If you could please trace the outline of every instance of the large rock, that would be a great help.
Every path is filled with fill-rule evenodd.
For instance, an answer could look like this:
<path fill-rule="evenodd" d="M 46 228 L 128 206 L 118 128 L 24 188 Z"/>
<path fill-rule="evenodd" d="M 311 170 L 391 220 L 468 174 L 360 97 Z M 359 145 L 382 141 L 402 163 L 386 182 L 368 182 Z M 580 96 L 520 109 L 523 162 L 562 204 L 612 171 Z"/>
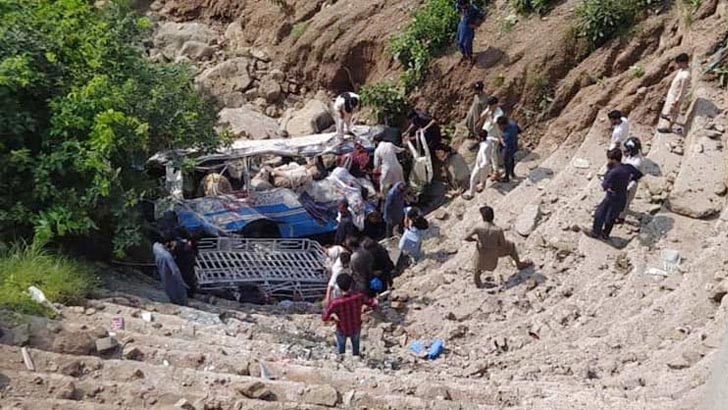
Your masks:
<path fill-rule="evenodd" d="M 52 351 L 63 354 L 76 355 L 90 355 L 96 351 L 95 339 L 89 334 L 85 332 L 62 332 L 53 340 L 51 348 Z"/>
<path fill-rule="evenodd" d="M 195 61 L 211 58 L 215 52 L 214 48 L 204 43 L 196 41 L 186 41 L 180 51 L 180 55 L 187 57 L 192 60 Z"/>
<path fill-rule="evenodd" d="M 153 40 L 154 46 L 162 51 L 162 52 L 169 60 L 173 60 L 179 55 L 185 44 L 190 41 L 208 45 L 217 37 L 214 31 L 209 27 L 203 24 L 190 22 L 184 23 L 169 22 L 161 24 Z"/>
<path fill-rule="evenodd" d="M 303 136 L 322 132 L 330 127 L 334 124 L 334 120 L 325 103 L 319 100 L 315 99 L 307 102 L 303 108 L 297 111 L 287 112 L 281 122 L 281 126 L 292 136 Z"/>
<path fill-rule="evenodd" d="M 223 128 L 231 131 L 235 137 L 241 138 L 258 139 L 269 139 L 277 136 L 278 129 L 278 125 L 276 121 L 255 110 L 249 105 L 238 108 L 226 108 L 220 111 L 218 117 L 219 123 Z"/>
<path fill-rule="evenodd" d="M 670 193 L 668 203 L 672 212 L 685 216 L 698 219 L 709 218 L 719 214 L 724 206 L 724 200 L 719 194 L 720 190 L 715 189 L 718 184 L 723 182 L 728 174 L 728 170 L 722 150 L 718 148 L 718 142 L 703 137 L 699 141 L 695 141 L 693 147 L 700 143 L 704 147 L 703 151 L 695 150 L 689 150 L 682 164 L 680 172 Z"/>
<path fill-rule="evenodd" d="M 541 213 L 539 204 L 530 204 L 525 207 L 522 212 L 518 217 L 515 223 L 515 229 L 520 235 L 525 236 L 530 235 L 537 226 Z"/>
<path fill-rule="evenodd" d="M 249 74 L 249 66 L 251 62 L 248 58 L 242 57 L 237 57 L 223 62 L 206 70 L 197 77 L 196 81 L 200 88 L 215 97 L 221 102 L 225 103 L 226 100 L 237 94 L 246 92 L 251 86 L 253 81 Z"/>
<path fill-rule="evenodd" d="M 247 43 L 243 29 L 242 22 L 238 20 L 229 24 L 224 34 L 225 44 L 228 50 L 234 55 L 245 55 Z"/>
<path fill-rule="evenodd" d="M 270 75 L 263 78 L 260 83 L 258 90 L 259 95 L 266 99 L 267 103 L 275 103 L 279 101 L 282 95 L 282 89 L 278 81 L 277 81 Z"/>
<path fill-rule="evenodd" d="M 315 385 L 305 392 L 302 399 L 304 403 L 329 407 L 335 407 L 339 401 L 339 395 L 337 390 L 333 387 L 329 385 Z"/>

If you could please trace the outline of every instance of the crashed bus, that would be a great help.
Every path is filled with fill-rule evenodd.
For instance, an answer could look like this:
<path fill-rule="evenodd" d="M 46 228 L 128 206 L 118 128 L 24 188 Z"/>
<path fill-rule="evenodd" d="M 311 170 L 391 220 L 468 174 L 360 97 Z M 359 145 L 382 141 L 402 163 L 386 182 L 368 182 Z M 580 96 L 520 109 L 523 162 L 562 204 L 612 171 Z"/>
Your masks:
<path fill-rule="evenodd" d="M 375 147 L 375 137 L 390 138 L 385 127 L 355 126 L 352 134 L 340 135 L 329 133 L 292 138 L 261 140 L 238 140 L 211 153 L 200 154 L 190 151 L 171 151 L 159 153 L 149 159 L 150 165 L 164 168 L 165 183 L 168 195 L 155 203 L 154 216 L 159 222 L 172 212 L 177 224 L 186 231 L 205 238 L 199 242 L 199 253 L 195 269 L 200 290 L 232 289 L 245 285 L 258 286 L 266 296 L 282 296 L 304 299 L 319 298 L 325 291 L 328 279 L 325 250 L 316 239 L 327 240 L 337 228 L 337 201 L 344 198 L 348 201 L 355 225 L 362 230 L 367 214 L 376 209 L 378 200 L 375 187 L 370 179 L 351 175 L 346 163 L 338 163 L 341 156 L 352 152 L 356 143 L 371 153 Z M 418 135 L 414 143 L 406 142 L 414 159 L 409 181 L 414 193 L 421 192 L 432 179 L 432 164 L 423 135 Z"/>

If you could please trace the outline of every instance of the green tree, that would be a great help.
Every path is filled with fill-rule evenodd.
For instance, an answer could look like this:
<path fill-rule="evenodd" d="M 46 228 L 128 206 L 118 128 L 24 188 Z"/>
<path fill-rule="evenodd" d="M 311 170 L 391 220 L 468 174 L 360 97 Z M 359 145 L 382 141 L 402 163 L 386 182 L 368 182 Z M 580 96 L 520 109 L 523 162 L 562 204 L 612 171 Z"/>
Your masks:
<path fill-rule="evenodd" d="M 220 142 L 214 130 L 216 107 L 195 92 L 191 70 L 186 66 L 154 64 L 145 58 L 142 42 L 150 33 L 151 25 L 148 19 L 134 15 L 127 1 L 115 1 L 97 9 L 85 0 L 0 0 L 0 176 L 0 237 L 4 239 L 34 238 L 43 242 L 69 235 L 86 235 L 95 232 L 113 237 L 117 254 L 141 238 L 136 205 L 158 186 L 144 171 L 145 159 L 157 150 L 190 147 L 207 150 Z"/>

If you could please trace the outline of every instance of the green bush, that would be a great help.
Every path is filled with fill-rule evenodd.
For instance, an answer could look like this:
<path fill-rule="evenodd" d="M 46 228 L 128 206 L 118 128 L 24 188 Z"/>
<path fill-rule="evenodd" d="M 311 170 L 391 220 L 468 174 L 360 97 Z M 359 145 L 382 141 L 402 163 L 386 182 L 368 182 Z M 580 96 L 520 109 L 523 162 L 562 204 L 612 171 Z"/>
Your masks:
<path fill-rule="evenodd" d="M 292 38 L 297 39 L 301 37 L 305 32 L 307 28 L 308 24 L 308 22 L 301 22 L 294 25 L 291 31 L 291 34 Z"/>
<path fill-rule="evenodd" d="M 0 307 L 27 314 L 50 315 L 54 313 L 49 309 L 35 302 L 30 297 L 27 289 L 31 286 L 35 286 L 43 291 L 48 300 L 59 303 L 70 304 L 79 304 L 95 287 L 98 281 L 89 267 L 77 261 L 61 256 L 49 253 L 36 246 L 16 245 L 0 254 Z"/>
<path fill-rule="evenodd" d="M 407 74 L 404 80 L 405 85 L 409 90 L 423 79 L 433 55 L 454 43 L 460 16 L 455 6 L 455 2 L 451 0 L 426 0 L 425 4 L 414 13 L 412 22 L 405 28 L 403 32 L 393 37 L 390 46 L 393 56 L 401 62 L 405 68 Z M 482 9 L 485 5 L 485 1 L 480 0 L 473 3 Z"/>
<path fill-rule="evenodd" d="M 363 86 L 360 92 L 363 104 L 371 107 L 378 123 L 383 123 L 389 125 L 393 125 L 397 124 L 403 120 L 409 107 L 405 94 L 403 85 L 395 85 L 390 82 L 385 81 L 383 82 Z"/>
<path fill-rule="evenodd" d="M 117 253 L 141 238 L 136 209 L 139 200 L 150 195 L 159 184 L 144 174 L 145 160 L 157 150 L 190 147 L 205 149 L 217 146 L 220 141 L 213 128 L 216 120 L 215 106 L 195 93 L 192 70 L 185 66 L 153 64 L 145 57 L 141 41 L 150 35 L 151 21 L 133 14 L 128 1 L 113 1 L 99 9 L 86 0 L 0 0 L 0 143 L 0 239 L 35 237 L 40 241 L 72 235 L 86 235 L 94 232 L 113 239 Z"/>
<path fill-rule="evenodd" d="M 657 4 L 658 0 L 584 0 L 576 10 L 578 20 L 577 27 L 579 34 L 586 38 L 592 50 L 601 46 L 611 39 L 630 29 L 648 8 Z"/>
<path fill-rule="evenodd" d="M 519 14 L 527 15 L 532 13 L 536 13 L 540 15 L 544 15 L 550 10 L 551 6 L 551 0 L 511 0 L 511 5 L 515 10 Z"/>

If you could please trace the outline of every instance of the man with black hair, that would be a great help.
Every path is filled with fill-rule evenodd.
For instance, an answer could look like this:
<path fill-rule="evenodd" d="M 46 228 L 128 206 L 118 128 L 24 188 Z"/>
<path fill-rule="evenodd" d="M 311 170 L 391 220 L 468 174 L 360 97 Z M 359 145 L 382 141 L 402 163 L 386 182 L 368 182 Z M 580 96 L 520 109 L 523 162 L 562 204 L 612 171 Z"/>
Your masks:
<path fill-rule="evenodd" d="M 187 286 L 186 286 L 179 268 L 172 254 L 177 244 L 174 234 L 170 232 L 162 232 L 160 241 L 153 244 L 153 253 L 157 269 L 165 292 L 172 303 L 177 305 L 186 306 L 188 302 L 187 297 Z"/>
<path fill-rule="evenodd" d="M 658 132 L 665 133 L 672 132 L 672 128 L 678 117 L 681 109 L 687 99 L 691 81 L 691 76 L 689 67 L 690 59 L 688 53 L 681 53 L 675 59 L 678 70 L 673 79 L 669 90 L 667 94 L 664 106 L 660 116 L 662 119 L 669 120 L 668 127 L 664 127 L 658 128 Z"/>
<path fill-rule="evenodd" d="M 621 147 L 621 144 L 629 138 L 629 122 L 626 116 L 624 116 L 619 110 L 613 110 L 608 113 L 608 118 L 613 128 L 609 146 L 609 150 Z"/>
<path fill-rule="evenodd" d="M 346 350 L 346 340 L 351 339 L 353 356 L 360 356 L 360 338 L 362 309 L 364 305 L 376 309 L 379 301 L 353 289 L 354 279 L 346 273 L 342 273 L 338 277 L 336 281 L 337 286 L 342 293 L 340 297 L 333 299 L 324 310 L 322 314 L 322 321 L 334 320 L 337 324 L 336 329 L 336 337 L 337 353 L 342 356 Z"/>
<path fill-rule="evenodd" d="M 403 134 L 408 138 L 409 137 L 419 130 L 423 131 L 430 151 L 434 151 L 434 148 L 441 143 L 442 139 L 441 131 L 439 126 L 434 118 L 424 111 L 416 109 L 409 112 L 408 117 L 410 124 Z"/>
<path fill-rule="evenodd" d="M 338 216 L 337 218 L 338 222 L 337 228 L 335 233 L 334 242 L 335 245 L 342 245 L 347 237 L 358 235 L 359 231 L 354 224 L 352 215 L 349 209 L 349 202 L 345 199 L 340 199 L 337 204 Z"/>
<path fill-rule="evenodd" d="M 515 165 L 515 155 L 518 150 L 518 137 L 521 132 L 520 128 L 515 121 L 510 120 L 504 115 L 497 118 L 497 124 L 501 134 L 501 140 L 503 144 L 503 153 L 505 172 L 505 177 L 503 178 L 503 182 L 509 182 L 511 177 L 515 178 L 516 176 L 514 171 Z"/>
<path fill-rule="evenodd" d="M 333 107 L 335 115 L 336 127 L 336 131 L 337 135 L 343 135 L 347 133 L 353 134 L 353 128 L 354 116 L 358 111 L 360 107 L 360 96 L 351 92 L 344 92 L 338 96 L 335 100 Z"/>
<path fill-rule="evenodd" d="M 591 231 L 585 230 L 585 234 L 593 238 L 604 240 L 608 240 L 613 227 L 626 204 L 628 184 L 632 181 L 637 181 L 642 177 L 642 173 L 632 165 L 628 164 L 622 164 L 622 151 L 618 149 L 607 151 L 607 165 L 608 171 L 604 177 L 602 183 L 602 187 L 605 192 L 605 197 L 598 207 L 595 213 L 593 225 Z"/>
<path fill-rule="evenodd" d="M 533 265 L 533 262 L 527 260 L 522 261 L 519 257 L 514 243 L 505 239 L 504 233 L 502 229 L 494 224 L 494 209 L 488 206 L 484 206 L 479 209 L 484 225 L 477 227 L 471 229 L 464 238 L 464 241 L 476 243 L 476 249 L 473 258 L 474 282 L 479 289 L 483 287 L 481 276 L 483 271 L 493 272 L 497 267 L 498 261 L 501 257 L 510 256 L 516 264 L 517 270 L 523 270 Z"/>
<path fill-rule="evenodd" d="M 456 152 L 449 145 L 441 144 L 435 148 L 435 155 L 439 161 L 443 164 L 443 170 L 445 174 L 446 180 L 452 189 L 461 192 L 468 187 L 470 178 L 470 170 L 465 160 L 460 154 Z"/>

